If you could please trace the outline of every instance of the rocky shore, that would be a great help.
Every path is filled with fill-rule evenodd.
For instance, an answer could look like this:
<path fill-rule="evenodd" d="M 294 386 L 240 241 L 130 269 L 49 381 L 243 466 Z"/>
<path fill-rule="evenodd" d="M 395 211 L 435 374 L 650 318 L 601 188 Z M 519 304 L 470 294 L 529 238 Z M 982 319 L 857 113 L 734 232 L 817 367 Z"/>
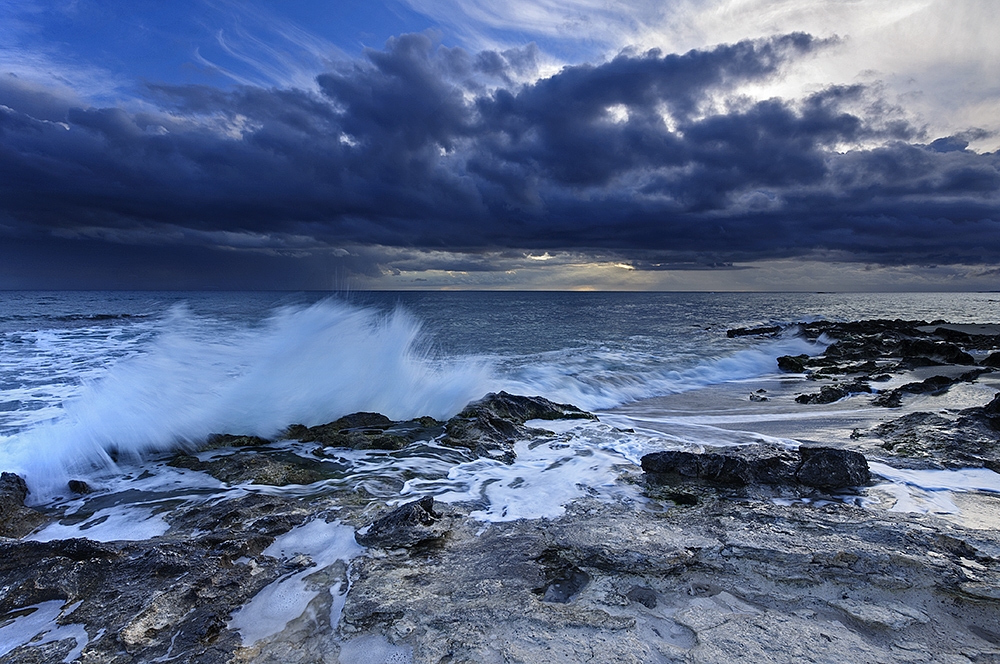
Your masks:
<path fill-rule="evenodd" d="M 199 448 L 161 460 L 172 469 L 209 476 L 229 489 L 222 498 L 162 505 L 163 534 L 133 541 L 100 541 L 83 537 L 37 541 L 32 534 L 76 516 L 25 505 L 25 480 L 7 472 L 0 479 L 0 663 L 82 662 L 92 664 L 151 662 L 243 663 L 382 662 L 1000 662 L 1000 531 L 924 514 L 891 511 L 876 498 L 875 462 L 906 469 L 1000 468 L 1000 400 L 986 382 L 1000 362 L 1000 336 L 991 328 L 908 321 L 863 321 L 852 323 L 813 322 L 786 329 L 766 327 L 730 331 L 731 337 L 795 334 L 830 343 L 822 354 L 779 357 L 783 388 L 751 386 L 751 405 L 822 414 L 847 405 L 870 418 L 844 435 L 794 448 L 771 441 L 697 450 L 666 449 L 644 454 L 641 465 L 621 463 L 615 481 L 634 490 L 629 499 L 608 500 L 596 495 L 573 500 L 559 517 L 486 522 L 471 516 L 477 505 L 426 496 L 406 502 L 360 483 L 355 490 L 329 490 L 344 479 L 337 462 L 350 450 L 400 454 L 431 439 L 447 459 L 513 463 L 521 441 L 552 437 L 538 421 L 572 420 L 588 427 L 596 418 L 572 406 L 503 393 L 488 395 L 446 422 L 425 418 L 396 423 L 377 413 L 357 413 L 320 426 L 291 425 L 276 441 L 235 434 L 213 435 Z M 72 488 L 92 514 L 102 507 L 100 490 L 78 481 Z M 1000 500 L 981 494 L 981 509 L 996 510 Z M 969 404 L 955 394 L 991 395 Z"/>

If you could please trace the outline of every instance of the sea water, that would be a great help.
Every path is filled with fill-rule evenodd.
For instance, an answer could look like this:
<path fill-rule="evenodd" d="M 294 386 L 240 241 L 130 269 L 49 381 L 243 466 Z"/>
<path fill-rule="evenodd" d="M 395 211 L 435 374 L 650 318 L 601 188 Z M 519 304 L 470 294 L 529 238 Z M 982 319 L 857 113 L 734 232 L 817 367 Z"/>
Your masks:
<path fill-rule="evenodd" d="M 987 293 L 935 294 L 782 294 L 494 292 L 230 293 L 118 292 L 0 292 L 0 468 L 25 476 L 35 505 L 66 494 L 66 480 L 78 477 L 111 486 L 117 476 L 165 451 L 193 450 L 211 433 L 225 432 L 273 437 L 292 422 L 315 426 L 356 411 L 375 411 L 397 420 L 427 415 L 443 420 L 491 390 L 539 396 L 594 411 L 776 373 L 776 356 L 821 352 L 824 346 L 793 336 L 727 338 L 727 328 L 826 319 L 896 318 L 980 322 L 1000 321 L 1000 296 Z M 715 444 L 738 437 L 705 424 L 661 432 L 654 439 L 588 430 L 524 450 L 524 461 L 545 466 L 545 449 L 573 449 L 574 466 L 593 483 L 618 460 L 635 463 L 637 451 L 665 444 Z M 488 461 L 455 460 L 427 445 L 423 456 L 354 455 L 359 481 L 402 464 L 432 469 L 419 480 L 451 497 L 502 482 L 484 480 L 505 472 Z M 595 455 L 586 469 L 578 460 L 584 453 Z M 448 473 L 466 480 L 448 482 Z M 602 454 L 613 456 L 594 467 Z"/>

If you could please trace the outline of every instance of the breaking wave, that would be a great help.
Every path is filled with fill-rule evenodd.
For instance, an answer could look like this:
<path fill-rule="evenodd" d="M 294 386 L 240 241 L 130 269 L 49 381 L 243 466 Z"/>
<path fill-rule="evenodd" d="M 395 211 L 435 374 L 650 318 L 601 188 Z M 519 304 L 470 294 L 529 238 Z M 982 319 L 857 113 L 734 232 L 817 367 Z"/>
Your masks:
<path fill-rule="evenodd" d="M 62 487 L 70 477 L 113 467 L 116 461 L 136 460 L 150 453 L 196 445 L 212 432 L 231 432 L 271 437 L 291 423 L 319 424 L 356 411 L 378 411 L 396 420 L 425 415 L 444 419 L 487 391 L 491 367 L 481 359 L 446 360 L 435 357 L 418 321 L 401 309 L 387 313 L 328 300 L 310 306 L 281 308 L 260 325 L 237 327 L 195 316 L 183 306 L 173 308 L 150 343 L 139 353 L 113 364 L 101 378 L 84 384 L 78 396 L 63 403 L 59 417 L 14 435 L 2 443 L 1 467 L 24 474 L 33 490 Z"/>

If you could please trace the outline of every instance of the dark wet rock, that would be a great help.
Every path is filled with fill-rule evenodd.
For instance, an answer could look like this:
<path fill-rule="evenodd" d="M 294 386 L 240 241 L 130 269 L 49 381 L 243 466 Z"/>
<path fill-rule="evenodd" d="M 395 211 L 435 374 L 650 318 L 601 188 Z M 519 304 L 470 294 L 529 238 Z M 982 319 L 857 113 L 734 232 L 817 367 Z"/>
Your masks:
<path fill-rule="evenodd" d="M 781 356 L 777 358 L 777 362 L 778 368 L 782 371 L 792 373 L 803 373 L 806 368 L 806 363 L 809 359 L 809 355 L 804 354 L 793 356 Z"/>
<path fill-rule="evenodd" d="M 799 449 L 801 463 L 795 472 L 796 479 L 802 484 L 826 490 L 833 490 L 848 487 L 863 486 L 870 483 L 871 476 L 867 461 L 863 455 L 858 452 L 834 448 L 802 445 Z"/>
<path fill-rule="evenodd" d="M 832 403 L 852 395 L 862 393 L 872 393 L 871 387 L 866 383 L 859 380 L 848 383 L 823 386 L 819 393 L 798 395 L 794 401 L 801 404 L 825 404 Z"/>
<path fill-rule="evenodd" d="M 727 330 L 727 337 L 732 338 L 745 336 L 766 335 L 771 335 L 779 333 L 782 330 L 780 326 L 773 325 L 771 326 L 762 326 L 738 328 Z"/>
<path fill-rule="evenodd" d="M 278 486 L 293 484 L 310 484 L 337 476 L 336 469 L 315 460 L 306 459 L 295 454 L 278 452 L 265 454 L 253 452 L 238 452 L 228 455 L 202 460 L 195 456 L 179 454 L 169 461 L 170 466 L 205 472 L 219 480 L 231 484 L 252 484 Z"/>
<path fill-rule="evenodd" d="M 83 495 L 89 494 L 92 490 L 88 483 L 86 481 L 73 479 L 68 481 L 67 486 L 74 494 Z"/>
<path fill-rule="evenodd" d="M 544 433 L 544 430 L 532 429 L 523 426 L 528 420 L 587 419 L 597 419 L 594 415 L 567 404 L 559 404 L 537 396 L 533 397 L 512 395 L 505 392 L 489 394 L 481 400 L 474 402 L 446 423 L 446 436 L 441 440 L 446 445 L 471 449 L 477 456 L 498 456 L 508 462 L 513 460 L 512 444 L 518 440 Z"/>
<path fill-rule="evenodd" d="M 925 339 L 905 339 L 901 342 L 898 353 L 904 358 L 919 357 L 926 358 L 942 364 L 974 365 L 975 361 L 973 357 L 954 344 L 943 342 L 936 342 Z"/>
<path fill-rule="evenodd" d="M 373 522 L 365 529 L 356 533 L 355 538 L 360 545 L 385 549 L 404 548 L 442 538 L 447 531 L 447 524 L 442 519 L 442 515 L 434 511 L 434 499 L 430 496 L 401 505 Z"/>
<path fill-rule="evenodd" d="M 456 417 L 470 419 L 486 416 L 498 418 L 517 424 L 523 424 L 527 421 L 537 419 L 548 420 L 571 419 L 597 419 L 594 415 L 569 404 L 559 404 L 538 396 L 518 396 L 502 391 L 498 393 L 490 393 L 480 400 L 470 404 Z"/>
<path fill-rule="evenodd" d="M 773 445 L 759 445 L 721 450 L 717 452 L 697 453 L 682 451 L 665 451 L 648 454 L 642 457 L 641 464 L 643 469 L 655 483 L 670 483 L 671 477 L 702 480 L 714 484 L 741 486 L 756 484 L 782 484 L 794 482 L 794 474 L 801 458 L 794 452 Z"/>
<path fill-rule="evenodd" d="M 665 451 L 648 454 L 642 457 L 641 466 L 653 484 L 672 484 L 679 480 L 700 480 L 708 483 L 729 486 L 770 485 L 791 485 L 798 484 L 828 490 L 862 486 L 870 482 L 870 473 L 864 456 L 856 452 L 821 446 L 802 446 L 795 452 L 773 445 L 761 445 L 722 449 L 715 452 L 699 453 L 679 451 Z"/>
<path fill-rule="evenodd" d="M 82 538 L 45 542 L 0 540 L 0 617 L 54 599 L 75 610 L 57 620 L 60 625 L 79 624 L 89 638 L 79 661 L 104 664 L 129 664 L 173 660 L 203 664 L 229 663 L 241 644 L 239 634 L 228 629 L 229 617 L 266 585 L 291 571 L 289 564 L 261 554 L 276 536 L 303 522 L 312 511 L 297 500 L 271 496 L 255 495 L 177 509 L 170 514 L 171 528 L 164 536 L 138 542 L 98 542 Z M 72 639 L 59 641 L 59 649 L 23 645 L 0 658 L 0 662 L 60 662 L 78 644 Z"/>
<path fill-rule="evenodd" d="M 395 422 L 380 413 L 359 412 L 341 418 L 333 422 L 312 427 L 296 424 L 287 428 L 283 434 L 284 438 L 308 442 L 317 442 L 328 447 L 357 449 L 398 450 L 418 440 L 430 440 L 443 434 L 443 424 L 429 417 L 424 417 L 402 422 Z"/>
<path fill-rule="evenodd" d="M 974 358 L 966 351 L 997 348 L 1000 338 L 995 336 L 964 333 L 941 327 L 930 327 L 923 321 L 883 320 L 868 320 L 851 322 L 818 321 L 799 324 L 796 329 L 807 339 L 818 339 L 823 336 L 834 340 L 824 353 L 816 357 L 803 358 L 801 371 L 792 363 L 787 370 L 799 373 L 808 369 L 821 370 L 828 374 L 838 374 L 864 372 L 875 373 L 884 368 L 899 371 L 920 367 L 950 364 L 961 365 L 975 365 Z"/>
<path fill-rule="evenodd" d="M 993 352 L 980 363 L 983 366 L 994 368 L 1000 368 L 1000 352 Z"/>
<path fill-rule="evenodd" d="M 257 436 L 247 435 L 221 434 L 212 434 L 206 440 L 202 449 L 212 449 L 236 447 L 260 447 L 269 445 L 271 441 Z"/>
<path fill-rule="evenodd" d="M 28 490 L 26 483 L 19 475 L 9 472 L 3 472 L 0 476 L 0 537 L 21 537 L 31 532 L 48 521 L 47 517 L 35 510 L 25 506 Z"/>

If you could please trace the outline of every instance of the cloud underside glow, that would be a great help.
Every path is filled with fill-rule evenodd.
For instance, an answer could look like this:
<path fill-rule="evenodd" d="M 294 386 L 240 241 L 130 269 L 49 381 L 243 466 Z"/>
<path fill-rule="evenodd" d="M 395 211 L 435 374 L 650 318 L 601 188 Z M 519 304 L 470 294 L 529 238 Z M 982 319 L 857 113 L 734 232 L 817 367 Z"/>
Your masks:
<path fill-rule="evenodd" d="M 779 289 L 794 277 L 797 290 L 828 290 L 823 281 L 835 276 L 852 291 L 897 284 L 936 289 L 989 283 L 988 266 L 1000 262 L 1000 155 L 968 148 L 989 139 L 991 133 L 971 125 L 941 137 L 886 97 L 883 86 L 865 83 L 815 86 L 805 93 L 781 95 L 791 73 L 842 47 L 844 39 L 792 33 L 676 53 L 632 50 L 599 64 L 566 66 L 550 73 L 538 47 L 469 50 L 443 47 L 424 34 L 401 36 L 357 59 L 343 59 L 297 87 L 266 87 L 249 80 L 231 90 L 199 85 L 151 84 L 140 104 L 87 106 L 65 90 L 9 75 L 0 78 L 0 234 L 8 240 L 0 251 L 16 284 L 37 270 L 89 272 L 97 286 L 113 272 L 93 256 L 117 263 L 120 274 L 141 274 L 143 265 L 169 282 L 171 260 L 219 285 L 267 274 L 277 287 L 602 288 L 705 290 Z"/>

